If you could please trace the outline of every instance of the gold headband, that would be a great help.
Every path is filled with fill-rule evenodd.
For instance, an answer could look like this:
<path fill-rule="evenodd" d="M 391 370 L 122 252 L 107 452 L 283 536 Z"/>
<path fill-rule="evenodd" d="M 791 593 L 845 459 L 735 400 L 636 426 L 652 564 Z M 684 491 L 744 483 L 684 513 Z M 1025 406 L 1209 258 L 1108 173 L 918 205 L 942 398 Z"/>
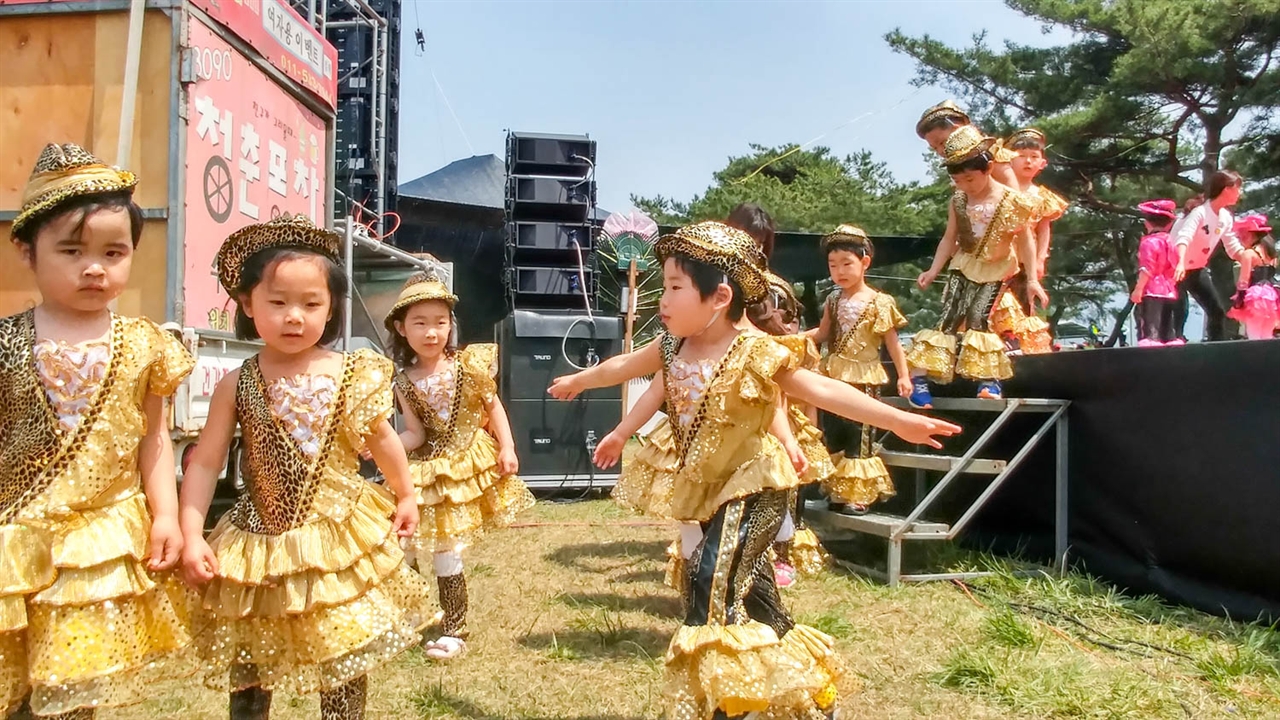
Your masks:
<path fill-rule="evenodd" d="M 947 100 L 928 109 L 923 113 L 916 126 L 917 135 L 922 138 L 926 135 L 925 127 L 936 120 L 944 118 L 952 120 L 955 125 L 967 125 L 971 123 L 969 115 L 964 111 L 952 100 Z"/>

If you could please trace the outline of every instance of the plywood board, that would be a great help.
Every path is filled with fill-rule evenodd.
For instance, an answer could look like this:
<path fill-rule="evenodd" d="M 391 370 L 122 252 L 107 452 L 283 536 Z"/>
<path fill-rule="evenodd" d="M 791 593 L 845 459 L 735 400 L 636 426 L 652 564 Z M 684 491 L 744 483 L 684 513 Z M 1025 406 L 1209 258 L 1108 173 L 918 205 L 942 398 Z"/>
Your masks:
<path fill-rule="evenodd" d="M 123 84 L 128 19 L 127 12 L 87 14 L 0 17 L 0 57 L 4 57 L 4 71 L 0 75 L 0 173 L 0 210 L 18 210 L 22 190 L 42 146 L 51 142 L 75 142 L 83 145 L 107 162 L 116 163 L 120 108 Z M 131 160 L 124 164 L 142 178 L 136 195 L 143 208 L 166 207 L 168 194 L 167 182 L 170 96 L 174 90 L 171 81 L 171 23 L 162 11 L 149 11 L 145 18 Z"/>

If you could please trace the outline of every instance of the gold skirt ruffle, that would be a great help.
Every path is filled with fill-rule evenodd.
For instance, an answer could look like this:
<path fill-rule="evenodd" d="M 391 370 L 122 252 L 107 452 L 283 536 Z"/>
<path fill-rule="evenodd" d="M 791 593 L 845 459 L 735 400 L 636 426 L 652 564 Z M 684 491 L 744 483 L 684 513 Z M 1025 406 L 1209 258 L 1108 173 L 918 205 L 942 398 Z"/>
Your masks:
<path fill-rule="evenodd" d="M 822 485 L 824 492 L 832 499 L 840 503 L 868 506 L 878 501 L 887 499 L 895 495 L 896 491 L 891 477 L 882 459 L 878 456 L 864 457 L 845 457 L 841 453 L 833 457 L 836 461 L 836 473 Z"/>
<path fill-rule="evenodd" d="M 826 568 L 829 557 L 813 530 L 806 527 L 797 529 L 791 543 L 789 552 L 792 565 L 798 574 L 808 576 L 818 574 Z"/>
<path fill-rule="evenodd" d="M 1052 339 L 1048 322 L 1036 315 L 1027 315 L 1011 291 L 1005 290 L 990 314 L 990 327 L 993 332 L 1002 336 L 1006 333 L 1011 333 L 1018 339 L 1020 351 L 1024 354 L 1043 354 L 1052 352 Z"/>
<path fill-rule="evenodd" d="M 497 443 L 487 432 L 478 431 L 466 450 L 453 456 L 411 462 L 411 478 L 415 486 L 421 516 L 417 532 L 407 545 L 414 555 L 420 556 L 432 553 L 438 544 L 469 538 L 486 530 L 504 527 L 512 522 L 517 514 L 534 506 L 535 499 L 525 484 L 515 475 L 502 476 L 497 470 Z"/>
<path fill-rule="evenodd" d="M 771 717 L 805 718 L 834 704 L 834 685 L 844 670 L 830 637 L 808 626 L 797 625 L 780 640 L 772 627 L 752 621 L 745 624 L 728 626 L 681 626 L 672 639 L 666 658 L 668 718 L 707 720 L 719 709 L 732 716 L 753 712 L 767 713 Z"/>
<path fill-rule="evenodd" d="M 303 694 L 334 689 L 368 673 L 421 642 L 420 632 L 433 620 L 425 578 L 401 563 L 375 587 L 355 599 L 337 606 L 319 607 L 305 614 L 268 617 L 228 617 L 207 613 L 196 624 L 196 642 L 205 665 L 204 683 L 214 690 L 229 691 L 256 685 L 268 690 L 284 689 Z"/>
<path fill-rule="evenodd" d="M 669 587 L 679 592 L 684 592 L 684 583 L 683 576 L 686 571 L 687 565 L 681 551 L 681 542 L 679 537 L 667 547 L 665 552 L 667 558 L 664 568 L 664 584 Z"/>
<path fill-rule="evenodd" d="M 672 500 L 672 517 L 681 521 L 708 522 L 720 507 L 728 502 L 766 490 L 789 490 L 801 483 L 780 443 L 770 435 L 766 435 L 760 452 L 754 457 L 736 468 L 728 478 L 722 481 L 706 482 L 696 469 L 686 467 L 674 477 L 674 490 Z"/>
<path fill-rule="evenodd" d="M 963 377 L 974 380 L 1004 380 L 1012 377 L 1012 368 L 1001 339 L 993 333 L 970 330 L 962 335 L 960 352 L 956 365 L 956 372 Z"/>
<path fill-rule="evenodd" d="M 882 385 L 888 382 L 889 378 L 877 352 L 873 358 L 865 359 L 852 359 L 836 354 L 829 355 L 825 360 L 825 374 L 834 379 L 853 385 Z"/>
<path fill-rule="evenodd" d="M 341 522 L 325 518 L 275 536 L 245 532 L 224 519 L 209 537 L 219 563 L 219 573 L 204 591 L 203 611 L 195 621 L 196 643 L 205 665 L 205 684 L 218 691 L 258 685 L 265 689 L 284 688 L 302 694 L 335 688 L 364 674 L 420 642 L 419 632 L 432 619 L 427 582 L 404 564 L 397 537 L 390 532 L 394 505 L 385 489 L 367 484 L 348 516 Z"/>
<path fill-rule="evenodd" d="M 166 573 L 152 575 L 143 564 L 149 552 L 150 518 L 144 495 L 135 493 L 108 506 L 45 519 L 40 527 L 15 524 L 0 526 L 0 576 L 5 584 L 0 587 L 0 710 L 11 709 L 29 692 L 33 711 L 39 715 L 61 714 L 83 707 L 108 707 L 137 703 L 147 698 L 155 681 L 187 675 L 197 667 L 190 653 L 189 610 L 192 598 L 186 588 Z"/>
<path fill-rule="evenodd" d="M 805 484 L 823 481 L 834 473 L 835 469 L 825 444 L 823 434 L 797 406 L 789 406 L 788 414 L 792 432 L 800 448 L 808 462 L 808 468 L 801 479 Z"/>
<path fill-rule="evenodd" d="M 619 505 L 646 515 L 666 519 L 671 517 L 672 482 L 679 467 L 679 458 L 676 452 L 674 436 L 668 420 L 663 419 L 643 441 L 639 450 L 624 466 L 611 492 L 611 499 Z"/>
<path fill-rule="evenodd" d="M 950 383 L 954 377 L 956 358 L 956 337 L 936 330 L 921 330 L 913 338 L 911 347 L 907 354 L 906 360 L 911 368 L 925 370 L 930 379 L 943 384 Z"/>

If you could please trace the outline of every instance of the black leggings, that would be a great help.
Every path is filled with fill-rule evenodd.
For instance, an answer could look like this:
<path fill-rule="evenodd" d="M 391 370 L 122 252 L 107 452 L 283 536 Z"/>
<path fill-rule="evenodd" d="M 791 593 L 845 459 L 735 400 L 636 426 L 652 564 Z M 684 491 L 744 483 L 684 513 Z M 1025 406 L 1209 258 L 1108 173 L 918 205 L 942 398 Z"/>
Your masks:
<path fill-rule="evenodd" d="M 1178 337 L 1185 339 L 1185 325 L 1189 307 L 1188 296 L 1194 297 L 1204 312 L 1206 333 L 1208 341 L 1220 341 L 1225 339 L 1225 328 L 1226 310 L 1214 285 L 1209 267 L 1187 271 L 1183 280 L 1178 286 L 1178 296 L 1174 322 L 1174 329 Z"/>
<path fill-rule="evenodd" d="M 1141 333 L 1142 339 L 1157 341 L 1163 343 L 1172 341 L 1177 335 L 1174 326 L 1174 319 L 1176 300 L 1167 298 L 1144 297 L 1140 306 Z"/>

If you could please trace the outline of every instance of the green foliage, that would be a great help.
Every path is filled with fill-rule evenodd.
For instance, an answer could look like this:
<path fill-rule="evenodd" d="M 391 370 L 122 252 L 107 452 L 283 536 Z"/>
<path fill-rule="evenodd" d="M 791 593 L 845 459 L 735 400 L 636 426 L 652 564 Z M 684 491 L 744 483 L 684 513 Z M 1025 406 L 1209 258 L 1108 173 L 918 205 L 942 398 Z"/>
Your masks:
<path fill-rule="evenodd" d="M 1275 111 L 1280 102 L 1280 0 L 1005 0 L 1009 7 L 1050 27 L 1071 32 L 1071 42 L 1042 48 L 1010 42 L 996 49 L 980 33 L 967 48 L 952 48 L 929 36 L 911 37 L 896 30 L 885 37 L 892 47 L 918 61 L 917 85 L 940 85 L 957 94 L 977 123 L 989 132 L 1003 134 L 1021 125 L 1035 124 L 1049 135 L 1051 168 L 1042 176 L 1046 184 L 1071 197 L 1077 208 L 1054 226 L 1055 239 L 1048 289 L 1058 294 L 1055 313 L 1071 308 L 1090 321 L 1103 311 L 1107 298 L 1134 282 L 1133 259 L 1139 234 L 1134 205 L 1154 197 L 1183 198 L 1200 191 L 1202 182 L 1225 161 L 1248 175 L 1247 193 L 1240 206 L 1280 212 L 1280 128 Z M 1117 265 L 1118 271 L 1100 272 L 1098 265 Z"/>
<path fill-rule="evenodd" d="M 750 155 L 730 158 L 727 166 L 713 175 L 713 185 L 686 203 L 660 196 L 651 198 L 632 197 L 633 202 L 662 225 L 676 225 L 708 219 L 723 219 L 741 202 L 756 202 L 768 211 L 781 231 L 827 233 L 841 223 L 854 223 L 873 235 L 942 235 L 946 220 L 945 203 L 951 192 L 949 183 L 940 177 L 930 184 L 896 182 L 885 165 L 864 151 L 841 159 L 824 146 L 802 149 L 795 145 L 776 147 L 752 145 Z M 895 295 L 914 328 L 931 326 L 937 320 L 940 292 L 920 292 L 913 283 L 922 268 L 903 265 L 892 267 L 872 267 L 870 283 Z M 900 280 L 884 280 L 885 276 L 904 278 Z"/>

